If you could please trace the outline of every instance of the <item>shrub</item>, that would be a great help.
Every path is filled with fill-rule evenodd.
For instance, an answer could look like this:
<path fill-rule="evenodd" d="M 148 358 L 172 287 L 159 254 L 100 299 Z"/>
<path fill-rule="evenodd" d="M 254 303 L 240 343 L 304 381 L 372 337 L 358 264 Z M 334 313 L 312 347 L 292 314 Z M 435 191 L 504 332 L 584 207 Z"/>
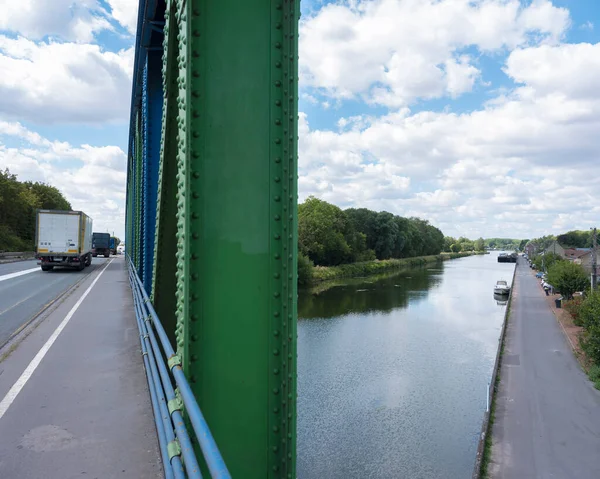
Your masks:
<path fill-rule="evenodd" d="M 585 330 L 582 339 L 581 344 L 586 354 L 595 364 L 600 365 L 600 292 L 597 290 L 583 300 L 579 313 L 581 322 Z"/>
<path fill-rule="evenodd" d="M 582 320 L 580 316 L 580 312 L 583 302 L 583 297 L 576 297 L 571 300 L 565 301 L 564 305 L 564 309 L 568 311 L 572 317 L 575 325 L 579 326 L 583 326 Z"/>
<path fill-rule="evenodd" d="M 298 285 L 307 285 L 312 281 L 313 277 L 314 266 L 312 261 L 305 255 L 298 253 Z"/>

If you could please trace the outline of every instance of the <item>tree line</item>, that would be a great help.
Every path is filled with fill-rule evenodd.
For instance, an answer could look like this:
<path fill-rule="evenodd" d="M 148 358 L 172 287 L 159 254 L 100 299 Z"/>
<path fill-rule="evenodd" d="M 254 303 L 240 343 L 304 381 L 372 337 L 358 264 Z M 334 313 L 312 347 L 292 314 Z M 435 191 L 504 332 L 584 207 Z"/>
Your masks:
<path fill-rule="evenodd" d="M 20 182 L 15 175 L 7 169 L 0 171 L 0 251 L 33 251 L 35 239 L 35 209 L 71 210 L 71 205 L 57 188 L 40 182 Z"/>
<path fill-rule="evenodd" d="M 436 255 L 443 251 L 445 243 L 444 235 L 440 230 L 425 220 L 413 217 L 406 218 L 387 212 L 377 212 L 364 208 L 351 208 L 344 210 L 334 205 L 311 196 L 298 207 L 298 246 L 300 255 L 314 264 L 322 266 L 334 266 L 348 263 L 396 258 L 408 258 L 418 256 Z"/>

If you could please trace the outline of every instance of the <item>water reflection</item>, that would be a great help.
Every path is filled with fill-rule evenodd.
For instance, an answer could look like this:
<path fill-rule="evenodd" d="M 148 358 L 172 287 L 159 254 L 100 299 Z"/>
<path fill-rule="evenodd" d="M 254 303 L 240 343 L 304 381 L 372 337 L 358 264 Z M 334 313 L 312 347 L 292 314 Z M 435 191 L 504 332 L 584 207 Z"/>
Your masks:
<path fill-rule="evenodd" d="M 507 305 L 509 296 L 508 294 L 503 294 L 493 293 L 494 298 L 496 301 L 497 305 L 502 306 L 503 306 Z"/>
<path fill-rule="evenodd" d="M 301 292 L 299 301 L 298 348 L 299 377 L 298 384 L 298 478 L 375 478 L 448 479 L 470 477 L 485 404 L 485 389 L 491 373 L 502 319 L 506 305 L 499 305 L 491 293 L 497 280 L 510 277 L 515 264 L 498 264 L 494 254 L 453 260 L 424 269 L 405 270 L 394 275 L 340 282 Z"/>
<path fill-rule="evenodd" d="M 411 270 L 375 277 L 348 280 L 332 285 L 320 285 L 312 289 L 299 292 L 298 316 L 304 319 L 315 318 L 328 318 L 346 314 L 363 313 L 372 311 L 389 312 L 397 308 L 406 307 L 411 300 L 421 300 L 426 299 L 428 291 L 440 282 L 443 269 L 443 262 L 436 268 Z"/>

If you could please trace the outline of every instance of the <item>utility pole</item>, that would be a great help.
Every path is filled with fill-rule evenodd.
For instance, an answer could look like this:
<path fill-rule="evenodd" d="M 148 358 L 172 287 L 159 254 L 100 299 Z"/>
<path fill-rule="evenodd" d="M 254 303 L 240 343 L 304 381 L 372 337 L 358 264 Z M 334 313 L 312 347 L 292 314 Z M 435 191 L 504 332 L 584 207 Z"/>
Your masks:
<path fill-rule="evenodd" d="M 597 245 L 597 229 L 593 227 L 592 238 L 592 266 L 591 287 L 592 291 L 596 290 L 597 280 L 597 255 L 596 251 Z"/>

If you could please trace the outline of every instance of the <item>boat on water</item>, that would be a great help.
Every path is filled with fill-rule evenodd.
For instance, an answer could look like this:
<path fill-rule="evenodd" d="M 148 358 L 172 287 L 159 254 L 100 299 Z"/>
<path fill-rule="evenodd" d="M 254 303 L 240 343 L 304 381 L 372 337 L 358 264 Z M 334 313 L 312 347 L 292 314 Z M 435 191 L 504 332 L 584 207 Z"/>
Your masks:
<path fill-rule="evenodd" d="M 494 292 L 495 294 L 504 295 L 508 295 L 510 291 L 510 285 L 508 285 L 507 281 L 504 280 L 500 280 L 496 282 L 496 284 L 494 288 Z"/>

